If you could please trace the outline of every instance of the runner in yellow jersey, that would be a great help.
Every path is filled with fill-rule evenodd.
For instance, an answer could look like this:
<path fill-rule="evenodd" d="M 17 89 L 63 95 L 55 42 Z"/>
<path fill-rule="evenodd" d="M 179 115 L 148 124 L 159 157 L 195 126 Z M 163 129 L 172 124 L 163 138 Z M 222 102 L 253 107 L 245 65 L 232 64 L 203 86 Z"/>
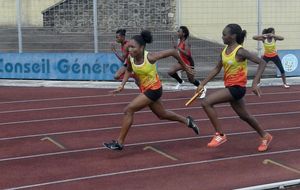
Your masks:
<path fill-rule="evenodd" d="M 134 36 L 129 42 L 129 56 L 127 68 L 122 82 L 120 86 L 113 92 L 116 93 L 122 91 L 132 71 L 138 79 L 141 93 L 126 106 L 123 119 L 121 132 L 117 140 L 113 140 L 112 142 L 104 143 L 105 147 L 111 150 L 122 150 L 125 140 L 127 134 L 133 122 L 134 113 L 148 106 L 151 110 L 158 118 L 181 122 L 190 128 L 192 128 L 195 133 L 198 134 L 199 130 L 192 117 L 184 117 L 173 112 L 165 109 L 161 101 L 162 91 L 162 86 L 156 68 L 155 62 L 163 58 L 169 57 L 171 56 L 177 59 L 178 62 L 182 65 L 183 69 L 189 73 L 192 73 L 192 70 L 181 60 L 179 55 L 175 49 L 168 50 L 152 53 L 150 53 L 145 50 L 146 44 L 152 42 L 152 34 L 148 31 L 142 31 L 140 35 Z"/>
<path fill-rule="evenodd" d="M 277 53 L 276 46 L 276 41 L 279 40 L 279 41 L 284 40 L 284 37 L 276 35 L 275 36 L 275 32 L 274 28 L 268 28 L 263 30 L 262 35 L 259 35 L 253 36 L 253 39 L 258 41 L 262 41 L 264 46 L 264 53 L 263 58 L 267 63 L 272 62 L 276 65 L 280 72 L 283 83 L 283 87 L 285 88 L 289 88 L 290 86 L 287 84 L 286 79 L 285 72 L 281 61 Z"/>
<path fill-rule="evenodd" d="M 196 92 L 198 91 L 219 73 L 223 66 L 224 70 L 224 84 L 226 88 L 217 91 L 207 96 L 202 102 L 202 106 L 215 129 L 216 133 L 208 145 L 208 147 L 216 147 L 227 141 L 227 138 L 222 129 L 215 110 L 214 105 L 222 103 L 229 102 L 231 106 L 240 118 L 249 124 L 261 137 L 261 142 L 258 148 L 258 151 L 266 151 L 272 139 L 271 135 L 263 130 L 255 118 L 247 111 L 244 100 L 243 98 L 246 92 L 247 74 L 247 59 L 248 59 L 255 63 L 259 64 L 258 69 L 252 84 L 252 89 L 255 94 L 259 95 L 259 88 L 257 85 L 264 70 L 266 65 L 265 61 L 251 54 L 242 47 L 246 33 L 238 24 L 229 24 L 224 28 L 222 38 L 226 46 L 221 54 L 219 63 L 201 83 Z"/>

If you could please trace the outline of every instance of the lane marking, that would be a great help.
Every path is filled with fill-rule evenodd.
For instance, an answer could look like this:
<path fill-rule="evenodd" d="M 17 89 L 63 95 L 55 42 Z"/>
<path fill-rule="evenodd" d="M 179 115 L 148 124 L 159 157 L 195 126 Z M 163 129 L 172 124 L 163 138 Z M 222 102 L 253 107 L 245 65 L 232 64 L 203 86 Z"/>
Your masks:
<path fill-rule="evenodd" d="M 35 158 L 52 156 L 70 154 L 75 153 L 79 153 L 93 151 L 107 149 L 103 147 L 95 147 L 93 148 L 77 149 L 73 150 L 63 151 L 47 153 L 37 154 L 33 155 L 21 156 L 16 157 L 4 158 L 0 159 L 0 162 L 10 161 L 17 160 L 28 159 Z M 171 139 L 159 140 L 155 141 L 141 142 L 129 144 L 126 145 L 126 147 L 131 147 L 149 144 L 152 144 L 165 143 L 190 140 L 199 139 L 211 138 L 213 136 L 211 135 L 207 135 L 205 136 L 200 136 L 188 137 Z M 227 133 L 227 136 L 244 135 L 250 134 L 254 134 L 257 132 L 253 131 L 249 131 L 245 132 L 241 132 L 231 133 Z M 284 128 L 280 128 L 282 129 L 270 129 L 266 130 L 267 132 L 276 131 L 287 131 L 292 129 Z M 296 129 L 300 129 L 300 126 L 299 128 Z"/>
<path fill-rule="evenodd" d="M 287 153 L 300 152 L 300 149 L 293 149 L 291 150 L 285 150 L 270 152 L 261 153 L 249 154 L 245 155 L 228 157 L 215 159 L 198 161 L 191 162 L 187 162 L 175 164 L 164 165 L 153 167 L 143 168 L 131 170 L 126 170 L 117 172 L 107 173 L 103 173 L 96 175 L 86 176 L 66 179 L 47 182 L 22 186 L 14 187 L 9 188 L 8 190 L 13 190 L 26 189 L 35 187 L 39 187 L 64 183 L 73 182 L 92 179 L 107 177 L 112 176 L 128 174 L 146 172 L 150 171 L 181 167 L 186 166 L 190 166 L 202 164 L 213 163 L 224 161 L 236 160 L 241 159 L 253 158 L 262 156 L 273 155 L 283 154 Z"/>
<path fill-rule="evenodd" d="M 112 95 L 106 94 L 102 95 L 98 95 L 82 96 L 77 96 L 54 98 L 37 99 L 19 100 L 3 102 L 0 102 L 0 105 L 3 104 L 23 103 L 40 102 L 47 101 L 64 100 L 81 99 L 90 98 L 107 97 Z M 300 91 L 284 91 L 280 92 L 277 92 L 263 93 L 263 96 L 267 95 L 271 95 L 290 94 L 296 94 L 300 93 Z M 124 96 L 137 95 L 141 93 L 125 93 L 123 94 L 119 94 L 116 96 Z M 172 92 L 174 91 L 164 91 L 164 93 L 178 93 L 178 91 Z M 186 91 L 190 91 L 194 92 L 196 90 L 182 90 L 184 91 L 179 91 L 186 93 Z M 254 96 L 254 94 L 250 93 L 248 94 L 245 95 L 247 96 Z"/>
<path fill-rule="evenodd" d="M 113 116 L 122 115 L 125 113 L 120 112 L 118 113 L 112 113 L 102 114 L 84 115 L 75 116 L 61 117 L 44 119 L 30 120 L 26 120 L 11 122 L 0 123 L 0 126 L 16 124 L 32 123 L 39 122 L 53 121 L 62 120 L 76 119 L 87 118 L 100 117 L 109 116 Z M 168 109 L 168 110 L 172 111 L 196 109 L 198 109 L 201 107 L 192 107 L 188 108 L 184 108 Z M 144 110 L 146 111 L 140 111 L 134 114 L 151 113 L 151 111 Z M 292 112 L 278 112 L 281 113 L 289 113 L 294 114 L 292 113 L 297 113 L 300 111 L 296 111 Z M 261 105 L 261 103 L 256 103 L 259 104 Z"/>
<path fill-rule="evenodd" d="M 39 102 L 48 101 L 65 100 L 80 99 L 91 98 L 108 97 L 112 95 L 106 94 L 104 95 L 98 95 L 82 96 L 77 96 L 54 98 L 35 99 L 21 100 L 10 101 L 4 102 L 0 102 L 0 104 L 7 104 L 20 103 L 24 103 Z M 118 94 L 118 96 L 135 95 L 139 93 L 128 93 L 126 94 Z"/>
<path fill-rule="evenodd" d="M 270 159 L 265 159 L 263 162 L 263 164 L 268 165 L 266 164 L 270 164 L 281 167 L 282 168 L 295 173 L 300 174 L 300 171 L 296 169 L 290 167 L 280 163 L 272 160 Z"/>
<path fill-rule="evenodd" d="M 93 98 L 106 97 L 110 97 L 112 96 L 108 93 L 108 89 L 107 91 L 107 94 L 98 95 L 94 95 L 78 96 L 63 97 L 53 98 L 34 99 L 21 100 L 9 101 L 4 102 L 0 102 L 0 104 L 5 104 L 22 103 L 41 102 L 45 101 L 49 101 L 66 100 L 80 99 Z M 118 96 L 126 96 L 137 95 L 141 93 L 133 92 L 135 93 L 122 93 L 115 95 Z M 167 90 L 163 92 L 166 93 L 173 93 L 173 91 L 171 91 Z M 300 93 L 300 91 L 294 91 L 290 93 Z M 282 92 L 277 92 L 280 93 Z M 283 93 L 285 93 L 284 91 Z"/>
<path fill-rule="evenodd" d="M 66 149 L 63 145 L 52 138 L 50 137 L 45 137 L 39 140 L 43 141 L 48 140 L 49 141 L 57 146 L 62 149 Z"/>
<path fill-rule="evenodd" d="M 116 126 L 114 127 L 110 127 L 91 129 L 87 129 L 70 131 L 66 131 L 49 133 L 45 133 L 28 135 L 23 136 L 7 137 L 0 138 L 0 141 L 11 140 L 17 139 L 28 138 L 43 136 L 56 135 L 70 134 L 77 133 L 91 132 L 96 131 L 102 131 L 119 129 L 122 127 Z M 167 122 L 156 122 L 141 124 L 136 124 L 132 125 L 132 128 L 139 127 L 143 127 L 160 125 L 164 125 L 177 123 L 178 122 L 169 121 Z M 234 119 L 239 117 L 237 116 L 230 116 L 226 117 L 222 117 L 218 118 L 221 120 L 230 119 Z M 275 114 L 278 115 L 276 116 L 281 115 L 300 114 L 300 111 L 295 113 L 290 113 L 286 114 L 285 112 L 281 114 Z M 207 121 L 210 119 L 195 119 L 195 121 L 199 122 L 203 121 Z M 272 116 L 274 115 L 265 115 L 257 114 L 259 115 L 254 115 L 255 117 Z"/>
<path fill-rule="evenodd" d="M 60 106 L 52 107 L 38 108 L 24 109 L 14 110 L 0 111 L 0 114 L 9 113 L 29 112 L 32 111 L 40 111 L 53 110 L 62 109 L 79 108 L 96 107 L 106 106 L 117 105 L 121 105 L 128 104 L 131 102 L 129 101 L 125 102 L 119 102 L 109 103 L 91 104 L 74 105 L 66 106 Z M 167 101 L 173 101 L 184 100 L 188 98 L 174 98 L 172 99 L 164 99 L 165 103 Z M 300 100 L 294 100 L 296 101 L 300 101 Z M 285 103 L 284 101 L 283 103 Z"/>
<path fill-rule="evenodd" d="M 128 104 L 131 102 L 129 101 L 125 102 L 116 102 L 110 103 L 90 104 L 76 105 L 64 106 L 48 107 L 42 108 L 38 108 L 24 109 L 14 110 L 0 111 L 0 114 L 13 113 L 25 112 L 38 111 L 44 111 L 51 110 L 64 109 L 79 108 L 98 107 L 102 106 L 121 105 Z M 271 104 L 290 103 L 300 102 L 299 98 L 294 100 L 287 100 L 277 101 L 257 102 L 248 102 L 247 105 L 254 105 Z M 185 100 L 190 98 L 173 98 L 167 99 L 167 98 L 163 100 L 165 102 L 172 101 Z M 225 105 L 218 105 L 215 107 L 229 107 L 231 106 L 227 104 Z M 201 105 L 199 108 L 199 106 L 197 107 L 189 107 L 192 109 L 193 109 L 197 108 L 202 109 Z M 190 108 L 185 108 L 185 109 L 189 109 Z"/>
<path fill-rule="evenodd" d="M 66 131 L 49 133 L 44 133 L 28 135 L 11 137 L 6 137 L 0 138 L 0 141 L 10 140 L 21 139 L 38 137 L 45 136 L 57 135 L 72 134 L 90 132 L 102 131 L 109 130 L 119 129 L 122 127 L 110 127 L 108 128 L 100 128 L 79 130 L 70 131 Z M 294 126 L 296 127 L 282 128 L 274 128 L 268 129 L 265 131 L 274 131 L 291 130 L 295 130 L 300 129 L 300 126 Z M 167 123 L 149 123 L 147 124 L 140 124 L 132 125 L 132 127 L 145 127 L 155 125 L 162 125 Z"/>
<path fill-rule="evenodd" d="M 161 155 L 174 161 L 177 161 L 178 159 L 160 150 L 152 146 L 147 146 L 142 149 L 144 150 L 151 150 Z"/>

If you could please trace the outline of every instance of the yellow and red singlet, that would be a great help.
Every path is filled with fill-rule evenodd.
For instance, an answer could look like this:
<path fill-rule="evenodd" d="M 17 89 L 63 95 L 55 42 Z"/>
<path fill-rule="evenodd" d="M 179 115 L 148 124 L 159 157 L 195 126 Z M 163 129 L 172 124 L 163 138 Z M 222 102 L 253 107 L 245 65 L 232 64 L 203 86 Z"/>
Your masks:
<path fill-rule="evenodd" d="M 240 45 L 239 45 L 228 55 L 226 54 L 226 50 L 228 46 L 225 47 L 222 53 L 222 62 L 224 70 L 224 83 L 226 87 L 238 85 L 238 86 L 245 87 L 247 82 L 247 60 L 241 61 L 243 62 L 238 62 L 236 59 L 236 54 L 239 49 L 243 47 Z"/>
<path fill-rule="evenodd" d="M 148 56 L 148 52 L 146 50 L 144 53 L 144 61 L 142 64 L 138 65 L 137 66 L 134 62 L 134 58 L 133 58 L 130 56 L 129 56 L 132 68 L 133 71 L 135 75 L 139 82 L 139 86 L 141 91 L 143 92 L 150 89 L 153 90 L 159 89 L 161 86 L 161 82 L 158 75 L 157 71 L 156 64 L 151 64 L 148 59 L 147 56 Z"/>

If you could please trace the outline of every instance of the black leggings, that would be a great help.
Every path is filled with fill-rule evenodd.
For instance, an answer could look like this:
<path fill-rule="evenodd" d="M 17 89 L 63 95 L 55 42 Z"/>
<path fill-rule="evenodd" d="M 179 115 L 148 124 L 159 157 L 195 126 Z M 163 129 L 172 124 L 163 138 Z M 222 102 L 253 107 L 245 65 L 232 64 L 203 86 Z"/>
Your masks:
<path fill-rule="evenodd" d="M 279 70 L 280 70 L 281 74 L 284 74 L 285 72 L 281 61 L 278 55 L 277 55 L 273 57 L 269 57 L 263 56 L 263 58 L 267 63 L 271 61 L 276 65 Z"/>

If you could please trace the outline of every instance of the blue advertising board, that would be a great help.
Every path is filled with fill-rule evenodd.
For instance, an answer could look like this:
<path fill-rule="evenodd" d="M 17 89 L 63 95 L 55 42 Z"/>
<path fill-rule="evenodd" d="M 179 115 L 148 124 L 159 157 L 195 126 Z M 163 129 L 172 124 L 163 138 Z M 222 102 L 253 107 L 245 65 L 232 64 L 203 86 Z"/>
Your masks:
<path fill-rule="evenodd" d="M 279 50 L 278 52 L 280 59 L 281 57 L 282 64 L 284 68 L 286 76 L 300 76 L 300 67 L 299 63 L 300 57 L 300 50 Z M 280 76 L 280 73 L 278 69 L 277 70 L 277 76 Z"/>
<path fill-rule="evenodd" d="M 98 54 L 90 53 L 20 53 L 0 53 L 0 78 L 19 79 L 47 79 L 70 80 L 112 80 L 115 73 L 119 68 L 122 64 L 116 57 L 113 53 L 96 53 Z"/>

